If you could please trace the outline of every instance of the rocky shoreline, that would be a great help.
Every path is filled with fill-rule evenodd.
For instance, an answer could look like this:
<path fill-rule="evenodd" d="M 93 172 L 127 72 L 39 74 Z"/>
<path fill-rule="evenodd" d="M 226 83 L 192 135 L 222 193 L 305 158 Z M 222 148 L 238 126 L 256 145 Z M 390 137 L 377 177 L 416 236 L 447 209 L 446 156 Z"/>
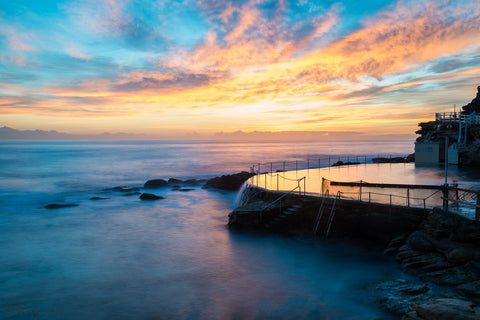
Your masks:
<path fill-rule="evenodd" d="M 392 240 L 385 251 L 386 255 L 393 255 L 403 270 L 415 276 L 423 282 L 421 284 L 411 283 L 402 279 L 397 279 L 377 284 L 378 301 L 382 307 L 389 311 L 403 316 L 401 320 L 474 319 L 480 319 L 480 222 L 469 220 L 450 212 L 446 212 L 441 209 L 434 209 L 416 231 L 408 235 L 403 235 Z"/>

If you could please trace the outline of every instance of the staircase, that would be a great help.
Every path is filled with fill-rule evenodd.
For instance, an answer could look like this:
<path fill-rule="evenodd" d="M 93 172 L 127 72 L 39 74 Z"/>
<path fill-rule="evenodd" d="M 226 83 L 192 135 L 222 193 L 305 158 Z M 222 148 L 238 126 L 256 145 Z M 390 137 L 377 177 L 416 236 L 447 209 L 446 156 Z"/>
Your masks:
<path fill-rule="evenodd" d="M 306 199 L 302 199 L 298 201 L 300 202 L 289 206 L 284 209 L 281 209 L 279 214 L 272 217 L 267 221 L 264 225 L 266 229 L 271 229 L 279 226 L 287 222 L 292 218 L 298 214 L 305 205 L 307 203 L 311 201 L 311 200 Z"/>

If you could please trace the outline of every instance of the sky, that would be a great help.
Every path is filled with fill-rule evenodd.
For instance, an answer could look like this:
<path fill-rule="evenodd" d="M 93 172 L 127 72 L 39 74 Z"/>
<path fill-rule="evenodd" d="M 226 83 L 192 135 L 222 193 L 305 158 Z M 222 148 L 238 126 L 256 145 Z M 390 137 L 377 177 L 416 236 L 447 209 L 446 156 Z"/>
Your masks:
<path fill-rule="evenodd" d="M 448 112 L 467 104 L 475 97 L 480 81 L 480 8 L 478 0 L 432 1 L 355 0 L 347 1 L 263 1 L 259 0 L 217 1 L 212 0 L 160 1 L 127 0 L 33 1 L 0 1 L 0 125 L 22 130 L 32 129 L 53 130 L 74 134 L 93 134 L 107 132 L 122 132 L 147 135 L 158 138 L 174 138 L 231 134 L 237 132 L 320 132 L 327 138 L 339 133 L 364 137 L 384 136 L 413 137 L 419 122 L 433 120 L 435 112 Z"/>

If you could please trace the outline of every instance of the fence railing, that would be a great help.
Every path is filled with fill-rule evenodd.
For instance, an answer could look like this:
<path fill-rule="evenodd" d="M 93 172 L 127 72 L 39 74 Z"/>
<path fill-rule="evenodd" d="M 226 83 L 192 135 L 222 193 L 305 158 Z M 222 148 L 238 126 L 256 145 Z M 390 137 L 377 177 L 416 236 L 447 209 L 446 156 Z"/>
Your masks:
<path fill-rule="evenodd" d="M 466 115 L 459 112 L 446 112 L 442 113 L 436 113 L 435 116 L 435 120 L 441 122 L 446 122 L 450 123 L 459 122 L 465 122 L 468 124 L 480 124 L 480 115 L 477 115 L 474 113 Z"/>
<path fill-rule="evenodd" d="M 260 162 L 252 164 L 250 168 L 250 172 L 258 174 L 268 173 L 272 174 L 272 173 L 288 171 L 296 171 L 300 170 L 322 168 L 337 165 L 341 162 L 344 164 L 357 164 L 378 163 L 394 161 L 397 162 L 407 162 L 407 157 L 403 154 L 381 154 L 373 155 L 335 155 L 320 157 L 314 157 L 302 159 L 298 159 L 283 161 Z"/>

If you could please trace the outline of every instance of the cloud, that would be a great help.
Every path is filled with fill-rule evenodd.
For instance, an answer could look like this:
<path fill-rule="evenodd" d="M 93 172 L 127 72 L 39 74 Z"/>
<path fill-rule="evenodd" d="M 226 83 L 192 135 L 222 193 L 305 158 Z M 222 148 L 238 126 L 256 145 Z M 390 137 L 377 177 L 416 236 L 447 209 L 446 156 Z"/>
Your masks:
<path fill-rule="evenodd" d="M 153 74 L 150 76 L 142 76 L 137 80 L 133 80 L 114 85 L 112 90 L 125 92 L 126 91 L 136 91 L 156 89 L 168 89 L 174 87 L 178 87 L 184 89 L 195 87 L 208 85 L 211 79 L 209 75 L 205 74 L 193 74 L 177 73 L 170 75 L 160 75 Z"/>

